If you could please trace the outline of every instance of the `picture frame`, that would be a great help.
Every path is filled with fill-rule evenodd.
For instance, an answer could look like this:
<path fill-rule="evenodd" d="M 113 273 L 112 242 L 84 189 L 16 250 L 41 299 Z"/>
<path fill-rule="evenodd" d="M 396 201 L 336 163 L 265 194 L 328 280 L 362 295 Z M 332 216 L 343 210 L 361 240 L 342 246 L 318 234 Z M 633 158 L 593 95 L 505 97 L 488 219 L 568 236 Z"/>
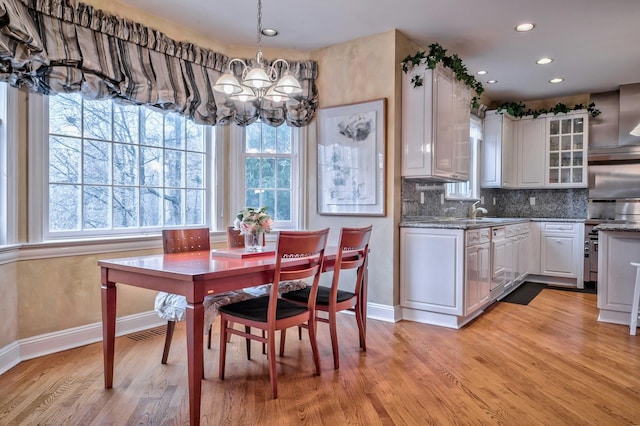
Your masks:
<path fill-rule="evenodd" d="M 318 114 L 317 173 L 318 214 L 326 215 L 385 216 L 385 200 L 386 98 L 364 102 L 337 106 L 320 109 Z"/>

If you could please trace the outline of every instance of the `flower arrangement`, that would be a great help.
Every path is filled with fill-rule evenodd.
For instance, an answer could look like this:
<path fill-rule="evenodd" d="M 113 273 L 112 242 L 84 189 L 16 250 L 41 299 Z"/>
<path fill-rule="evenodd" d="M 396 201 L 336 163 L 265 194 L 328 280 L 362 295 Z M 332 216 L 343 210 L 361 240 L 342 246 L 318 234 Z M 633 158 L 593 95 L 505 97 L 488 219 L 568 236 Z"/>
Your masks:
<path fill-rule="evenodd" d="M 265 206 L 260 208 L 246 207 L 238 212 L 234 221 L 234 228 L 240 230 L 241 235 L 248 235 L 262 233 L 269 233 L 273 224 L 273 220 L 266 211 L 269 209 Z"/>

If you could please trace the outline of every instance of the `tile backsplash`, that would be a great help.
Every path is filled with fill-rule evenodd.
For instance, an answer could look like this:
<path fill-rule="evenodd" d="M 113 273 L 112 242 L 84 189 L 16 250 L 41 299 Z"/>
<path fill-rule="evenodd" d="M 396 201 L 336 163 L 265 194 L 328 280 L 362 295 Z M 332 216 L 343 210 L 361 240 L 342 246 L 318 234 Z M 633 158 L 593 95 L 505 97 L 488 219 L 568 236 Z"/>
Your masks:
<path fill-rule="evenodd" d="M 484 199 L 484 203 L 479 203 L 477 207 L 483 207 L 489 211 L 485 216 L 508 217 L 554 218 L 587 218 L 588 208 L 588 189 L 584 188 L 577 189 L 481 189 L 480 194 Z M 444 199 L 444 184 L 417 179 L 407 179 L 403 178 L 401 194 L 402 198 L 402 218 L 409 218 L 435 216 L 468 217 L 471 201 L 448 200 Z M 424 203 L 421 202 L 421 192 L 423 195 Z"/>

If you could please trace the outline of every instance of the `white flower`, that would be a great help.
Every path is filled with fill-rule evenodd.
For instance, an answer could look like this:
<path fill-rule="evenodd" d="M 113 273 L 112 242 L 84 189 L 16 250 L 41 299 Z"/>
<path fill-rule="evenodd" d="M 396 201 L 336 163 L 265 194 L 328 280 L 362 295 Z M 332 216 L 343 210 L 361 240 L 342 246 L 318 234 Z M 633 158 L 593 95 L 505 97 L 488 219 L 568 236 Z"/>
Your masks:
<path fill-rule="evenodd" d="M 273 224 L 273 220 L 266 212 L 269 208 L 265 206 L 260 208 L 246 207 L 238 212 L 234 221 L 234 228 L 240 230 L 241 234 L 246 235 L 256 233 L 263 233 L 261 232 L 269 233 Z"/>

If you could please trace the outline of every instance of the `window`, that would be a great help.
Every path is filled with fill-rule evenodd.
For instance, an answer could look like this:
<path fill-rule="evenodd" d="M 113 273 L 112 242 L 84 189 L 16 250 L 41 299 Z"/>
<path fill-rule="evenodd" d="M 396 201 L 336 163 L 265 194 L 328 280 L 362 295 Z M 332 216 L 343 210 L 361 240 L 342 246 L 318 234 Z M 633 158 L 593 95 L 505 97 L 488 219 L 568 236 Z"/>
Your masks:
<path fill-rule="evenodd" d="M 298 207 L 300 203 L 300 180 L 299 175 L 301 156 L 299 152 L 299 130 L 288 126 L 284 124 L 276 128 L 258 121 L 244 128 L 234 127 L 237 134 L 235 146 L 239 146 L 238 162 L 242 164 L 236 180 L 241 184 L 233 191 L 243 195 L 234 201 L 236 211 L 246 206 L 251 207 L 269 206 L 268 212 L 273 217 L 276 229 L 294 229 L 302 226 L 300 217 L 301 211 Z"/>
<path fill-rule="evenodd" d="M 18 102 L 18 90 L 8 86 L 5 82 L 0 82 L 0 245 L 10 244 L 18 242 L 17 229 L 17 211 L 18 199 L 17 194 L 18 186 L 17 168 Z"/>
<path fill-rule="evenodd" d="M 482 138 L 482 121 L 472 116 L 470 126 L 470 170 L 469 181 L 445 184 L 446 198 L 452 200 L 479 200 L 480 194 L 479 181 L 480 183 L 480 173 L 479 166 L 480 158 L 479 151 Z"/>
<path fill-rule="evenodd" d="M 131 234 L 143 232 L 156 232 L 165 227 L 209 225 L 212 208 L 207 165 L 214 163 L 208 156 L 213 131 L 208 127 L 197 125 L 176 114 L 165 114 L 148 108 L 114 102 L 110 100 L 86 101 L 78 93 L 43 97 L 47 114 L 43 122 L 48 125 L 44 139 L 48 146 L 48 158 L 43 159 L 44 167 L 43 186 L 45 215 L 43 229 L 45 239 L 51 238 L 90 235 Z"/>

